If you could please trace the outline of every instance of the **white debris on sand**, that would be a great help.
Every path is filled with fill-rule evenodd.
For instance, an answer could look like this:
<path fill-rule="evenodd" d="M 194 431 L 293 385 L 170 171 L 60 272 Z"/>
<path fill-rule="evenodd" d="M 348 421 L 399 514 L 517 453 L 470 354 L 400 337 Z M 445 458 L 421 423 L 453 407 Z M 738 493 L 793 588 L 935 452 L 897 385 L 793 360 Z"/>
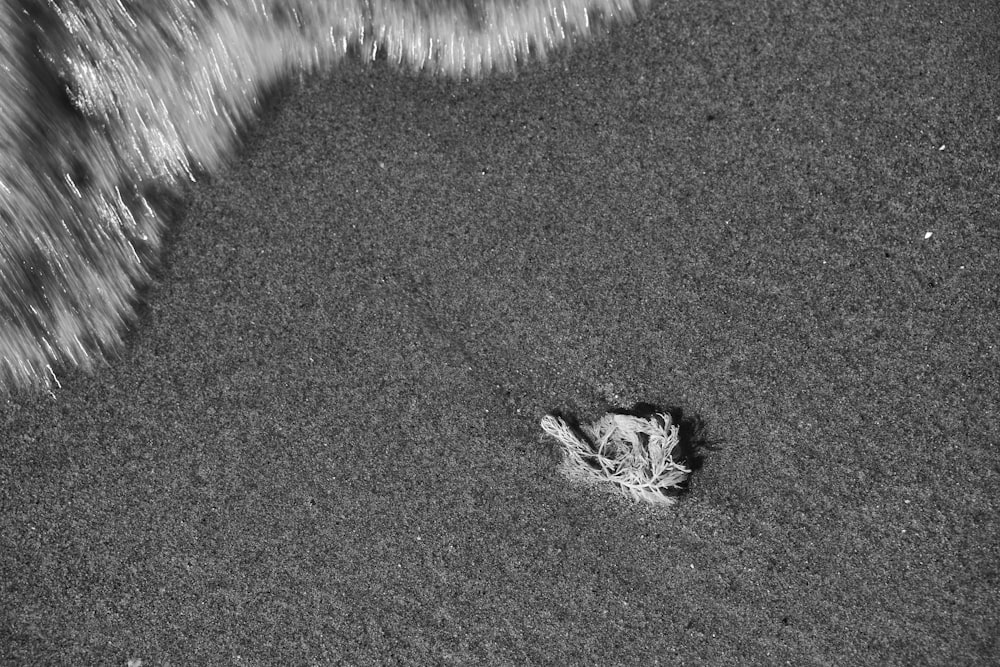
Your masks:
<path fill-rule="evenodd" d="M 691 473 L 691 469 L 674 460 L 673 456 L 679 443 L 679 429 L 667 413 L 657 413 L 645 418 L 626 414 L 608 413 L 595 422 L 574 427 L 561 417 L 548 415 L 541 420 L 541 428 L 563 446 L 564 458 L 559 467 L 560 472 L 570 480 L 606 489 L 637 501 L 663 506 L 675 504 L 675 498 L 668 492 L 678 489 Z"/>

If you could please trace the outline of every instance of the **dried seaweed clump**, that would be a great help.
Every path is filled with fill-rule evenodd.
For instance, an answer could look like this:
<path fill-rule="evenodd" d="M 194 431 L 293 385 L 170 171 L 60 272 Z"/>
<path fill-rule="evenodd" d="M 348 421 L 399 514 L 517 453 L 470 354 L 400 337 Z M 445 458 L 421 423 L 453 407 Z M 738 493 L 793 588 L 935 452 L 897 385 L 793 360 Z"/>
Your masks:
<path fill-rule="evenodd" d="M 575 426 L 558 416 L 548 415 L 541 422 L 542 429 L 562 445 L 564 457 L 559 467 L 560 472 L 571 481 L 594 486 L 639 501 L 661 506 L 674 505 L 676 493 L 691 473 L 691 469 L 673 458 L 679 444 L 679 428 L 668 413 L 656 413 L 644 418 L 628 414 L 609 413 L 592 423 Z"/>

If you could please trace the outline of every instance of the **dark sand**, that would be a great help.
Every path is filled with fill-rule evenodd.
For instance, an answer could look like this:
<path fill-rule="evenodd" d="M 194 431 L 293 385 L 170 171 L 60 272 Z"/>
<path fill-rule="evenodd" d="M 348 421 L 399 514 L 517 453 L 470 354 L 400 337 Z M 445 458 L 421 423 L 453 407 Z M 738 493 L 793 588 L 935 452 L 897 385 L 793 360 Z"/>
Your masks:
<path fill-rule="evenodd" d="M 453 83 L 357 62 L 277 94 L 228 170 L 186 192 L 155 287 L 122 354 L 92 376 L 66 373 L 55 395 L 18 395 L 0 411 L 0 655 L 6 665 L 154 665 L 744 665 L 990 665 L 999 661 L 1000 448 L 1000 184 L 1000 7 L 993 2 L 662 2 L 640 20 L 508 76 Z M 715 445 L 678 506 L 658 512 L 569 484 L 554 471 L 559 456 L 537 425 L 547 411 L 566 408 L 588 417 L 637 399 L 676 406 L 703 419 Z"/>

